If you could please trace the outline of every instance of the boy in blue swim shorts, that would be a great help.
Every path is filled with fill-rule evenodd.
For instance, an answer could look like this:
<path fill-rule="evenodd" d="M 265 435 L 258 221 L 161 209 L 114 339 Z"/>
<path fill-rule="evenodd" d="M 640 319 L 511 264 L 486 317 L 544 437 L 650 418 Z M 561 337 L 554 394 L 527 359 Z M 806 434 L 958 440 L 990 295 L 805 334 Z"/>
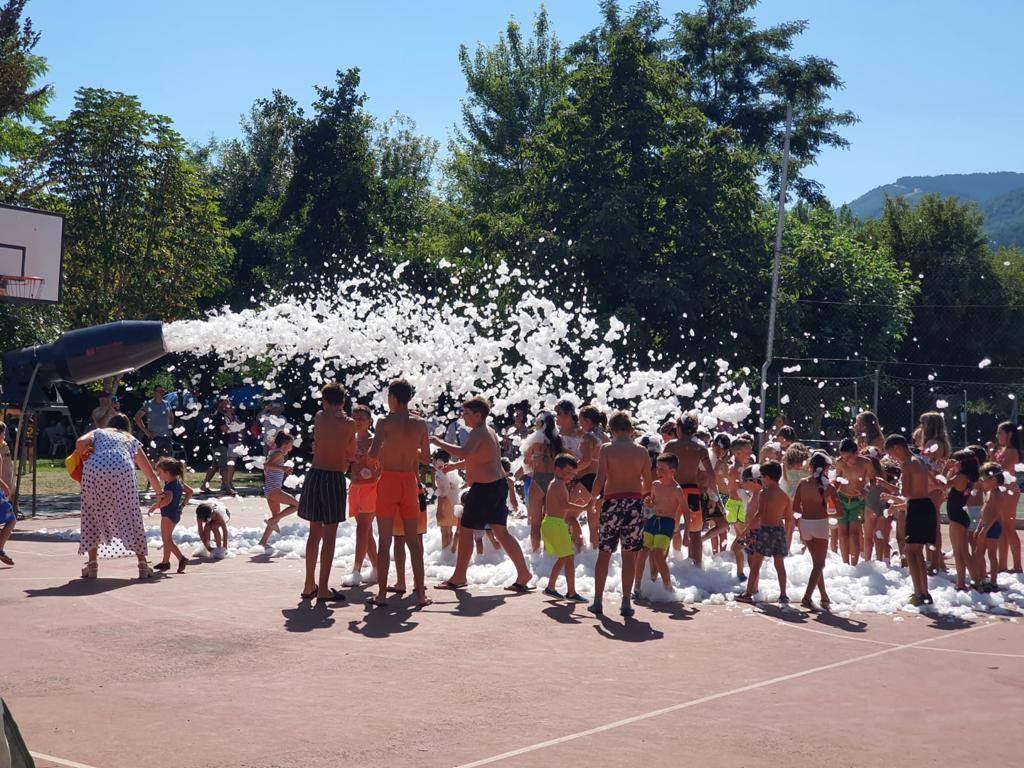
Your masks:
<path fill-rule="evenodd" d="M 679 459 L 673 454 L 663 453 L 657 457 L 655 467 L 657 478 L 652 485 L 650 497 L 655 514 L 645 522 L 643 537 L 644 550 L 648 554 L 655 572 L 660 576 L 666 590 L 672 590 L 671 577 L 667 563 L 667 554 L 674 534 L 679 522 L 683 521 L 683 530 L 689 530 L 691 511 L 687 498 L 675 477 Z M 643 571 L 642 567 L 637 569 L 634 591 L 634 599 L 638 598 Z"/>

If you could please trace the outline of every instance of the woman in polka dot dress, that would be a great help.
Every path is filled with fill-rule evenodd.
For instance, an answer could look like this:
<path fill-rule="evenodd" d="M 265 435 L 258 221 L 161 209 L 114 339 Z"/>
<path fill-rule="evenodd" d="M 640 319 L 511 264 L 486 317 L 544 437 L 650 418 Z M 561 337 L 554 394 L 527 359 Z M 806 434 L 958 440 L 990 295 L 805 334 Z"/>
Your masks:
<path fill-rule="evenodd" d="M 129 418 L 121 413 L 111 418 L 106 428 L 93 430 L 77 440 L 76 449 L 82 456 L 91 448 L 92 452 L 84 462 L 81 489 L 81 526 L 79 554 L 89 553 L 89 560 L 82 570 L 82 578 L 96 578 L 98 569 L 97 557 L 114 558 L 134 555 L 138 558 L 139 578 L 148 578 L 154 574 L 147 560 L 147 543 L 140 508 L 135 467 L 140 468 L 154 487 L 159 487 L 159 481 L 141 443 L 131 435 Z"/>

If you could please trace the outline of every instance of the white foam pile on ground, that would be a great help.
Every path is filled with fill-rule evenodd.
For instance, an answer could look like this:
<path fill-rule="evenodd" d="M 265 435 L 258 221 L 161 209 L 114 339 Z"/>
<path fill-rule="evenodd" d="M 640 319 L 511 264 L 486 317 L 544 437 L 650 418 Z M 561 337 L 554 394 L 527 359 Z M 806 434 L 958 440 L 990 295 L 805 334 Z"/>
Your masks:
<path fill-rule="evenodd" d="M 835 613 L 895 614 L 927 610 L 910 607 L 911 583 L 906 570 L 879 561 L 862 562 L 855 567 L 843 564 L 838 556 L 830 553 L 825 569 L 826 587 Z M 670 557 L 670 569 L 675 589 L 667 594 L 660 582 L 645 580 L 641 591 L 650 601 L 692 604 L 723 604 L 732 602 L 742 588 L 734 577 L 735 567 L 731 554 L 712 557 L 706 546 L 704 567 L 699 570 L 677 552 Z M 952 574 L 934 576 L 928 580 L 935 605 L 930 610 L 961 618 L 971 618 L 980 614 L 1015 615 L 1024 609 L 1024 575 L 999 574 L 999 593 L 955 592 Z M 484 555 L 474 555 L 467 577 L 471 586 L 499 588 L 515 581 L 515 569 L 507 557 L 484 539 Z M 456 561 L 451 551 L 442 551 L 440 530 L 431 519 L 424 541 L 427 585 L 449 578 Z M 305 523 L 285 521 L 281 524 L 281 533 L 272 535 L 270 555 L 274 558 L 304 559 L 307 528 Z M 510 519 L 508 529 L 519 540 L 535 578 L 533 584 L 542 589 L 555 559 L 549 555 L 529 553 L 529 530 L 525 520 Z M 229 526 L 228 558 L 266 557 L 267 553 L 258 545 L 263 528 Z M 351 570 L 354 559 L 355 521 L 339 524 L 333 579 L 339 586 Z M 793 603 L 798 603 L 806 587 L 811 568 L 810 555 L 793 554 L 786 558 L 788 594 Z M 595 551 L 587 549 L 576 556 L 576 589 L 589 598 L 593 595 Z M 174 538 L 186 556 L 207 556 L 195 528 L 181 524 L 175 529 Z M 773 565 L 767 562 L 761 570 L 760 596 L 767 601 L 776 601 L 780 591 Z M 616 555 L 612 563 L 606 589 L 612 596 L 621 594 L 620 561 Z M 159 526 L 147 527 L 151 561 L 161 546 Z M 36 535 L 62 540 L 78 541 L 78 532 L 41 530 Z M 564 580 L 560 577 L 557 589 L 564 591 Z M 795 542 L 791 551 L 798 552 L 801 546 Z M 362 573 L 369 575 L 368 563 Z"/>
<path fill-rule="evenodd" d="M 415 406 L 429 413 L 475 394 L 485 394 L 499 414 L 510 404 L 526 401 L 532 409 L 551 407 L 562 397 L 606 407 L 628 406 L 641 423 L 653 427 L 685 401 L 685 407 L 696 409 L 710 428 L 720 419 L 737 423 L 751 414 L 752 394 L 743 379 L 750 371 L 733 371 L 726 360 L 678 363 L 662 369 L 646 368 L 626 359 L 619 346 L 630 329 L 614 317 L 600 324 L 583 299 L 557 303 L 534 292 L 548 287 L 545 281 L 526 289 L 518 272 L 500 263 L 487 278 L 466 278 L 453 270 L 447 291 L 419 294 L 400 280 L 400 270 L 388 274 L 366 266 L 361 276 L 342 281 L 333 289 L 308 298 L 280 298 L 274 305 L 240 311 L 220 310 L 201 320 L 176 322 L 165 327 L 165 340 L 171 351 L 216 356 L 224 369 L 241 369 L 254 359 L 270 366 L 271 372 L 260 383 L 271 395 L 280 389 L 289 364 L 297 360 L 313 362 L 308 396 L 316 403 L 319 386 L 330 380 L 341 380 L 359 399 L 369 399 L 382 411 L 385 405 L 382 389 L 390 379 L 403 375 L 417 388 Z M 499 290 L 516 298 L 510 306 L 498 306 Z M 704 373 L 703 391 L 690 380 Z"/>

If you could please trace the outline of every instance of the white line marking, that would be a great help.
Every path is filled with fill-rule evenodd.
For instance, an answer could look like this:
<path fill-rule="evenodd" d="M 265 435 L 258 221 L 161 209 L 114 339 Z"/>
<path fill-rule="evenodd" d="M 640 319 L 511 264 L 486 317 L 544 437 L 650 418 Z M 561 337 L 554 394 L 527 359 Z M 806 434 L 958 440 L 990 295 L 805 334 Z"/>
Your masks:
<path fill-rule="evenodd" d="M 910 643 L 891 647 L 841 661 L 782 676 L 680 703 L 599 726 L 510 751 L 497 755 L 457 766 L 455 768 L 476 768 L 586 737 L 671 713 L 683 710 L 738 694 L 756 690 L 878 657 L 948 637 L 978 630 L 993 625 L 985 624 L 954 632 L 949 635 L 940 635 Z"/>
<path fill-rule="evenodd" d="M 43 760 L 49 761 L 68 768 L 97 768 L 93 766 L 48 755 L 38 752 L 30 751 L 30 754 L 33 758 Z"/>

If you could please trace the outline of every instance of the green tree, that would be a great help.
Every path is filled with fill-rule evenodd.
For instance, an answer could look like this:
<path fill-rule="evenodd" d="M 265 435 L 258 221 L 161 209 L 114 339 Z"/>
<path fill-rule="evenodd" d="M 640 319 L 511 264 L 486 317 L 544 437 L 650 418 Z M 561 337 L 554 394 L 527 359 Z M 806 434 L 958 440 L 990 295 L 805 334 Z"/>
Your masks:
<path fill-rule="evenodd" d="M 136 97 L 101 89 L 83 88 L 77 92 L 74 107 L 66 120 L 56 121 L 46 133 L 45 151 L 46 171 L 54 192 L 65 200 L 67 214 L 65 241 L 65 314 L 71 325 L 82 326 L 123 319 L 172 319 L 196 315 L 201 301 L 215 294 L 226 283 L 232 255 L 214 191 L 203 183 L 199 168 L 188 159 L 186 146 L 168 119 L 145 112 Z"/>
<path fill-rule="evenodd" d="M 416 241 L 429 224 L 435 212 L 435 204 L 432 186 L 432 174 L 438 151 L 438 143 L 434 140 L 416 135 L 415 123 L 406 116 L 397 114 L 375 127 L 373 149 L 377 162 L 377 191 L 378 203 L 374 209 L 374 224 L 375 236 L 396 258 L 416 248 Z"/>
<path fill-rule="evenodd" d="M 366 96 L 359 91 L 360 78 L 357 68 L 338 72 L 335 87 L 318 87 L 312 115 L 297 130 L 294 142 L 294 167 L 282 203 L 277 229 L 288 234 L 297 262 L 310 272 L 331 275 L 345 274 L 353 258 L 364 256 L 377 241 L 373 220 L 378 188 L 375 158 L 372 145 L 373 120 L 364 107 Z"/>
<path fill-rule="evenodd" d="M 679 80 L 684 94 L 714 125 L 735 128 L 745 146 L 757 152 L 762 170 L 776 189 L 787 102 L 794 105 L 794 127 L 791 143 L 790 177 L 795 191 L 805 199 L 823 202 L 822 186 L 804 175 L 823 147 L 848 147 L 848 142 L 838 131 L 858 121 L 851 111 L 836 111 L 828 106 L 831 94 L 844 86 L 832 61 L 815 55 L 797 59 L 789 54 L 796 39 L 807 29 L 807 21 L 792 21 L 759 30 L 750 13 L 758 0 L 704 0 L 696 12 L 679 12 L 674 19 L 670 50 L 684 77 Z"/>
<path fill-rule="evenodd" d="M 561 101 L 535 143 L 526 208 L 530 223 L 545 237 L 522 256 L 537 281 L 547 277 L 567 291 L 586 294 L 603 314 L 614 314 L 632 326 L 635 352 L 666 352 L 672 357 L 708 357 L 743 350 L 757 335 L 730 338 L 728 331 L 742 326 L 752 311 L 764 306 L 765 286 L 758 284 L 762 237 L 751 214 L 758 202 L 753 161 L 737 144 L 735 131 L 710 126 L 704 116 L 681 96 L 676 68 L 663 57 L 659 32 L 664 23 L 654 3 L 640 3 L 625 17 L 614 2 L 604 3 L 604 25 L 570 47 L 569 95 Z M 568 264 L 565 271 L 551 265 Z"/>

